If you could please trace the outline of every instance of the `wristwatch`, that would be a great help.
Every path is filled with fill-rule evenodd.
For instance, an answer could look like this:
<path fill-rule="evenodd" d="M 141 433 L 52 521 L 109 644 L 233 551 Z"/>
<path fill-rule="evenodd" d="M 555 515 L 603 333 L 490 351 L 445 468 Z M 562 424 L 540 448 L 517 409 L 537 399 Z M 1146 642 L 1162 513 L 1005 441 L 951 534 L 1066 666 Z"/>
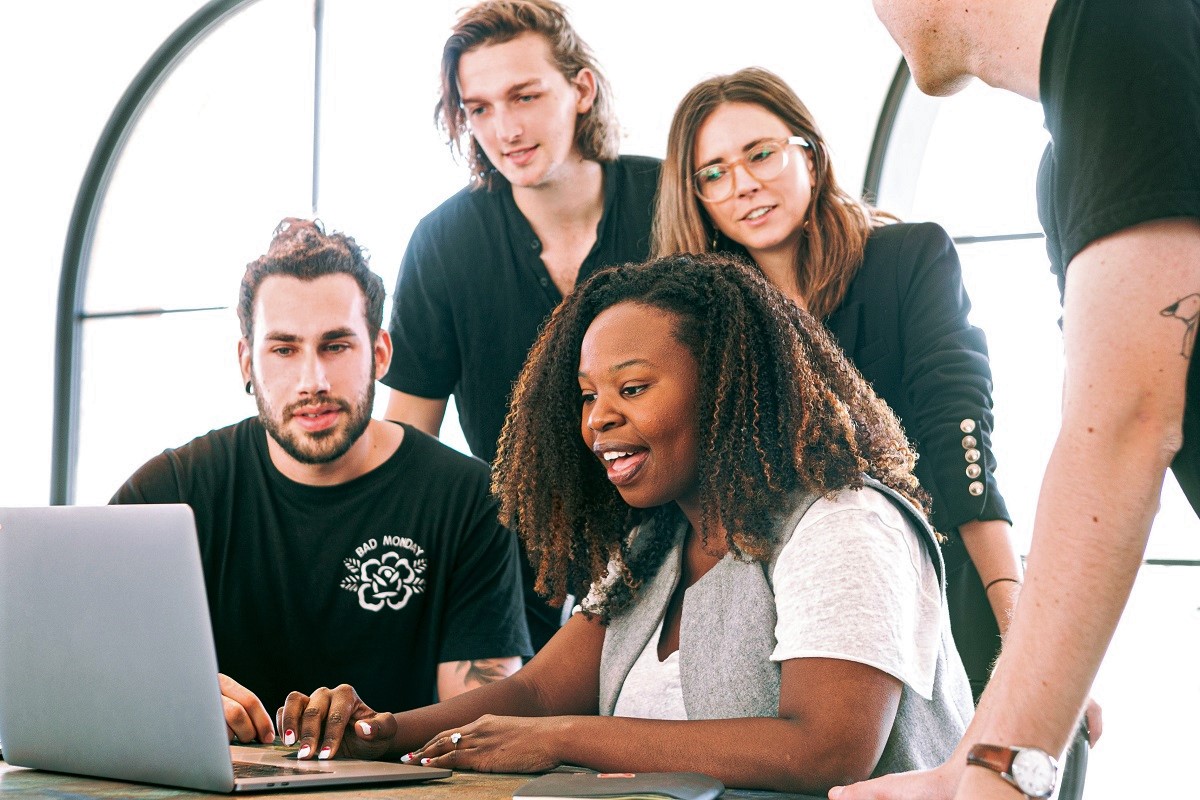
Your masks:
<path fill-rule="evenodd" d="M 1016 747 L 982 744 L 976 744 L 971 749 L 967 757 L 968 764 L 991 769 L 1029 798 L 1043 800 L 1050 797 L 1056 787 L 1059 767 L 1057 760 L 1042 750 L 1034 747 Z"/>

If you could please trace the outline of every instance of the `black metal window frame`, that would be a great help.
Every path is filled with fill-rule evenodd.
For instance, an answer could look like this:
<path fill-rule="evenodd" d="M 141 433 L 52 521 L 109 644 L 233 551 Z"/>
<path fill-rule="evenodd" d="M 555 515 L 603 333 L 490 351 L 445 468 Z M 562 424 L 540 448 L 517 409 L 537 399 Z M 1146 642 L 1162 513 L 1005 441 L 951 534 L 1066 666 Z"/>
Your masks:
<path fill-rule="evenodd" d="M 188 54 L 216 29 L 258 0 L 210 0 L 176 29 L 149 58 L 120 98 L 104 127 L 88 163 L 72 211 L 65 243 L 57 304 L 50 500 L 56 506 L 75 502 L 79 436 L 79 401 L 82 371 L 81 343 L 84 323 L 89 319 L 114 318 L 209 311 L 219 307 L 89 312 L 83 307 L 95 227 L 113 174 L 127 140 L 161 86 Z M 322 44 L 324 0 L 314 0 L 314 91 L 312 203 L 314 214 L 317 208 Z"/>

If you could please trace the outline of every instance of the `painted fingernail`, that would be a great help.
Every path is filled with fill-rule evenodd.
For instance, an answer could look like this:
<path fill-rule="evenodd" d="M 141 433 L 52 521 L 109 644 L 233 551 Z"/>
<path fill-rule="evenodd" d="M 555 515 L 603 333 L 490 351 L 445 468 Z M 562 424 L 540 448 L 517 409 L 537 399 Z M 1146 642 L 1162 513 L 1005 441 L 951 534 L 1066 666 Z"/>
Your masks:
<path fill-rule="evenodd" d="M 421 765 L 426 766 L 432 761 L 432 758 L 423 758 L 419 761 Z"/>
<path fill-rule="evenodd" d="M 410 752 L 404 755 L 400 759 L 401 763 L 408 763 L 412 761 L 414 754 Z"/>
<path fill-rule="evenodd" d="M 330 758 L 331 754 L 331 746 L 326 746 L 321 749 L 318 756 L 318 760 L 326 760 Z"/>
<path fill-rule="evenodd" d="M 357 724 L 361 731 L 365 735 L 370 735 L 372 731 L 370 724 L 365 721 L 359 721 Z"/>
<path fill-rule="evenodd" d="M 306 744 L 301 747 L 297 755 L 298 758 L 302 759 L 307 757 L 311 752 L 311 747 Z"/>
<path fill-rule="evenodd" d="M 295 734 L 293 730 L 287 729 L 284 733 L 284 744 L 287 746 L 291 746 L 295 744 L 296 738 Z"/>

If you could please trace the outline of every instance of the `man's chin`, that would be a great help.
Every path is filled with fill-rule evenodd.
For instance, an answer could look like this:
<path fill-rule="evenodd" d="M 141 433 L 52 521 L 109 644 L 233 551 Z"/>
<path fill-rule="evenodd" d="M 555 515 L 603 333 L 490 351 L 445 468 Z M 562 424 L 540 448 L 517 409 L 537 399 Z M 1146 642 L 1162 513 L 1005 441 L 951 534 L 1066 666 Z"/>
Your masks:
<path fill-rule="evenodd" d="M 939 72 L 933 69 L 925 69 L 913 68 L 912 60 L 908 61 L 913 82 L 922 93 L 934 97 L 946 97 L 956 94 L 968 86 L 974 79 L 972 75 L 960 72 Z"/>
<path fill-rule="evenodd" d="M 292 448 L 284 446 L 284 450 L 295 460 L 300 463 L 313 466 L 328 464 L 336 461 L 346 454 L 348 447 L 330 448 L 321 450 Z"/>
<path fill-rule="evenodd" d="M 339 428 L 325 430 L 304 435 L 302 439 L 294 436 L 279 437 L 273 436 L 276 442 L 288 456 L 300 463 L 307 465 L 319 465 L 331 463 L 346 454 L 353 444 L 344 431 Z"/>
<path fill-rule="evenodd" d="M 532 163 L 522 167 L 509 166 L 499 172 L 513 188 L 526 189 L 536 189 L 547 183 L 547 176 L 545 170 Z"/>

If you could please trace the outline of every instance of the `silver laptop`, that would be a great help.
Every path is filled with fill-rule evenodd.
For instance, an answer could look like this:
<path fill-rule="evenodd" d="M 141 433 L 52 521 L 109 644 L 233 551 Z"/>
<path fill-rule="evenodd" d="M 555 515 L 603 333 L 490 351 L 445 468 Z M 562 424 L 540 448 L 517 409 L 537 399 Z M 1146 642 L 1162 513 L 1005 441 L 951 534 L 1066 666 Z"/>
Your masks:
<path fill-rule="evenodd" d="M 449 770 L 380 762 L 341 760 L 297 762 L 287 750 L 265 747 L 229 747 L 217 678 L 217 663 L 192 511 L 185 505 L 0 508 L 0 738 L 6 763 L 47 770 L 221 792 L 256 791 L 334 784 L 419 781 L 448 777 Z M 251 764 L 250 771 L 278 773 L 235 778 L 235 761 Z"/>

